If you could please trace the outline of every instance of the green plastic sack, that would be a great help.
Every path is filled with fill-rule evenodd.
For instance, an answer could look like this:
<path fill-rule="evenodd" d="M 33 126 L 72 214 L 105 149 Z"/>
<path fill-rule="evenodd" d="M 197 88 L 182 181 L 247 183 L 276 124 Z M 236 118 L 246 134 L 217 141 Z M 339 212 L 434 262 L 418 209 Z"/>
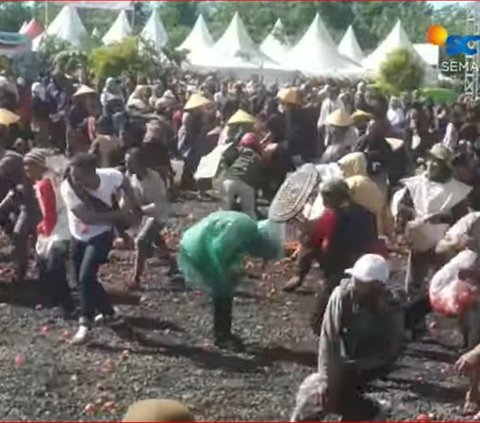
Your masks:
<path fill-rule="evenodd" d="M 231 296 L 235 287 L 236 277 L 242 265 L 243 258 L 248 255 L 266 259 L 274 258 L 280 253 L 276 243 L 279 237 L 275 237 L 273 229 L 264 223 L 258 226 L 256 222 L 244 213 L 232 211 L 220 211 L 211 214 L 190 228 L 183 234 L 177 259 L 179 268 L 188 284 L 192 287 L 206 290 L 216 296 Z"/>

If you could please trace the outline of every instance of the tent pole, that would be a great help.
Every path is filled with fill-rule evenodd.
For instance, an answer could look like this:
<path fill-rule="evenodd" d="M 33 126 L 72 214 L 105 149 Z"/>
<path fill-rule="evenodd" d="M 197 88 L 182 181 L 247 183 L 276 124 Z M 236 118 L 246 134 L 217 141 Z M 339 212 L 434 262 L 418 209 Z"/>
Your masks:
<path fill-rule="evenodd" d="M 45 28 L 47 28 L 49 22 L 49 18 L 48 7 L 49 3 L 47 0 L 45 3 L 45 19 L 44 17 L 45 23 Z"/>

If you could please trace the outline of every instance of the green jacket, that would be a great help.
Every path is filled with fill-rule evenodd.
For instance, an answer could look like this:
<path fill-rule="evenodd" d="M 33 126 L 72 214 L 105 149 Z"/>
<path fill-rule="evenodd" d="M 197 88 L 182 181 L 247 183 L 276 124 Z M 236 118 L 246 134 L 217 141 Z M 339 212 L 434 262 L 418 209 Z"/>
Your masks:
<path fill-rule="evenodd" d="M 244 148 L 239 151 L 234 159 L 230 158 L 232 164 L 225 163 L 228 167 L 224 170 L 223 179 L 240 180 L 256 190 L 260 188 L 263 182 L 264 174 L 264 166 L 260 155 L 252 149 Z"/>

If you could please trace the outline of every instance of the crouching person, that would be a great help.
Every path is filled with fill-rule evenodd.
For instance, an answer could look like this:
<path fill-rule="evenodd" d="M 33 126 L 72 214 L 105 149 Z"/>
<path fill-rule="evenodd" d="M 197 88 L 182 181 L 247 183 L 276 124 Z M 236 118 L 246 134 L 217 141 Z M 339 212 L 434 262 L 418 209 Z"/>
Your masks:
<path fill-rule="evenodd" d="M 161 234 L 161 232 L 168 220 L 169 212 L 169 204 L 167 196 L 167 191 L 164 180 L 158 173 L 148 168 L 144 150 L 134 148 L 128 152 L 126 156 L 127 176 L 133 189 L 136 201 L 140 205 L 143 216 L 142 223 L 135 241 L 136 251 L 134 273 L 130 286 L 133 290 L 140 287 L 140 280 L 144 270 L 146 260 L 152 256 L 154 247 L 157 247 L 160 252 L 168 259 L 171 274 L 176 268 L 176 264 L 174 259 L 169 255 L 168 248 Z"/>
<path fill-rule="evenodd" d="M 297 395 L 297 403 L 291 421 L 320 421 L 330 414 L 339 414 L 344 421 L 370 421 L 379 418 L 380 407 L 361 393 L 367 382 L 387 373 L 398 355 L 403 334 L 403 315 L 400 308 L 396 311 L 385 286 L 389 276 L 389 266 L 382 256 L 368 254 L 361 257 L 347 273 L 350 277 L 342 281 L 340 285 L 334 289 L 326 307 L 321 328 L 318 357 L 318 372 L 304 380 Z"/>
<path fill-rule="evenodd" d="M 66 263 L 69 257 L 70 233 L 68 226 L 66 207 L 56 187 L 54 175 L 47 167 L 46 156 L 42 150 L 34 149 L 24 156 L 24 165 L 26 174 L 34 186 L 37 198 L 42 214 L 42 219 L 37 228 L 37 238 L 36 247 L 37 259 L 40 272 L 40 281 L 45 291 L 46 301 L 49 306 L 60 306 L 64 313 L 65 317 L 70 317 L 75 308 L 73 299 L 68 285 Z"/>

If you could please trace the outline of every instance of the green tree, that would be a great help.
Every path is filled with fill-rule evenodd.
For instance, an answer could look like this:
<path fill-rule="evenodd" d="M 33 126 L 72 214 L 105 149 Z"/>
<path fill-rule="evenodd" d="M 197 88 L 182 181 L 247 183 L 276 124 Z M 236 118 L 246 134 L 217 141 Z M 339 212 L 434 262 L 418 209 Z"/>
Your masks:
<path fill-rule="evenodd" d="M 0 2 L 0 27 L 2 31 L 13 32 L 17 32 L 20 28 L 23 22 L 31 19 L 32 15 L 32 11 L 26 2 L 13 2 Z"/>
<path fill-rule="evenodd" d="M 419 63 L 413 55 L 406 49 L 397 49 L 389 54 L 387 58 L 380 68 L 380 85 L 387 91 L 393 94 L 399 94 L 405 91 L 412 91 L 418 89 L 421 85 L 425 75 L 425 71 L 423 65 Z"/>

